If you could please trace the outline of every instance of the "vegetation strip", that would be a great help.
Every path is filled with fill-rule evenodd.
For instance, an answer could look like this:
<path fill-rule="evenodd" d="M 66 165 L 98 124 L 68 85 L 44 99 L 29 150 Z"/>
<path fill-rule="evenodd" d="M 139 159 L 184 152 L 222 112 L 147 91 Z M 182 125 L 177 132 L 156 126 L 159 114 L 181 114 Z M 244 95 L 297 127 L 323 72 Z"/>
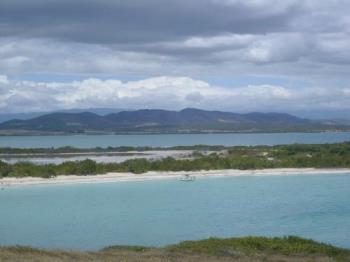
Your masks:
<path fill-rule="evenodd" d="M 97 163 L 89 159 L 81 161 L 69 161 L 59 164 L 36 165 L 32 163 L 24 162 L 14 164 L 10 164 L 0 161 L 0 177 L 38 177 L 49 178 L 53 176 L 64 175 L 85 175 L 104 174 L 112 172 L 130 172 L 138 174 L 150 171 L 195 171 L 204 170 L 237 169 L 243 170 L 252 169 L 283 168 L 350 168 L 350 143 L 340 143 L 338 144 L 331 144 L 309 145 L 303 144 L 270 146 L 212 147 L 208 146 L 186 147 L 174 147 L 177 149 L 190 149 L 195 150 L 191 159 L 181 159 L 177 160 L 170 157 L 158 160 L 136 159 L 128 160 L 121 163 Z M 205 150 L 213 150 L 215 147 L 216 151 L 209 154 Z"/>
<path fill-rule="evenodd" d="M 277 238 L 254 237 L 232 238 L 224 239 L 212 238 L 196 241 L 187 241 L 174 245 L 161 248 L 157 248 L 133 246 L 113 246 L 105 248 L 98 252 L 86 252 L 36 249 L 28 247 L 0 247 L 0 261 L 36 261 L 40 262 L 47 261 L 140 261 L 336 261 L 341 262 L 350 261 L 350 250 L 335 247 L 327 244 L 321 243 L 311 240 L 290 236 L 291 237 Z"/>

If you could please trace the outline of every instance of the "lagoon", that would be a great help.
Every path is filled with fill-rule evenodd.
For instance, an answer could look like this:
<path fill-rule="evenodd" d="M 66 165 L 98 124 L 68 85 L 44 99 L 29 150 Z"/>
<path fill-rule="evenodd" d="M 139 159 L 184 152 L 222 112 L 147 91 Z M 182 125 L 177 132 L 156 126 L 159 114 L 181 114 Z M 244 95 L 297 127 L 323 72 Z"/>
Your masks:
<path fill-rule="evenodd" d="M 232 146 L 241 145 L 245 146 L 252 145 L 273 145 L 282 144 L 305 143 L 311 144 L 334 143 L 350 141 L 350 132 L 324 132 L 322 133 L 242 133 L 208 134 L 175 134 L 131 135 L 78 135 L 56 136 L 0 136 L 0 147 L 33 148 L 44 148 L 68 146 L 83 148 L 116 146 L 132 146 L 136 147 L 146 146 L 155 147 L 188 146 L 201 144 L 210 145 L 219 145 Z"/>
<path fill-rule="evenodd" d="M 173 180 L 168 180 L 69 185 L 14 187 L 0 190 L 0 245 L 28 245 L 36 247 L 77 249 L 84 250 L 96 250 L 109 245 L 134 245 L 161 246 L 185 240 L 205 238 L 213 236 L 221 237 L 244 236 L 250 235 L 273 236 L 296 235 L 333 244 L 337 246 L 350 248 L 350 174 L 340 175 L 331 175 L 276 176 L 253 176 L 210 178 L 202 178 L 190 183 Z"/>

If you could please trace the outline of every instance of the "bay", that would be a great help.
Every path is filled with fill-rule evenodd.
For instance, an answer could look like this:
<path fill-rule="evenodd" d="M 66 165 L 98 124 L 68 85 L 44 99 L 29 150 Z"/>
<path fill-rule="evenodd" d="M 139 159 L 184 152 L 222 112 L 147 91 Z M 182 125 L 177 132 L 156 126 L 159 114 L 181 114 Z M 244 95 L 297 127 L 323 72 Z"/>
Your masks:
<path fill-rule="evenodd" d="M 305 143 L 311 144 L 326 143 L 335 143 L 339 142 L 350 141 L 350 132 L 323 132 L 321 133 L 242 133 L 208 134 L 170 134 L 138 135 L 88 135 L 54 136 L 0 136 L 0 147 L 35 148 L 44 148 L 68 146 L 83 148 L 116 146 L 146 146 L 155 147 L 188 146 L 201 144 L 210 145 L 223 145 L 227 146 L 244 145 L 273 145 L 282 144 Z"/>
<path fill-rule="evenodd" d="M 185 240 L 213 237 L 234 237 L 251 235 L 258 236 L 276 236 L 295 235 L 329 243 L 342 247 L 350 248 L 350 174 L 344 175 L 261 176 L 224 177 L 220 178 L 202 178 L 190 183 L 173 180 L 95 184 L 15 187 L 0 190 L 0 245 L 25 245 L 48 248 L 62 248 L 84 250 L 95 250 L 112 245 L 132 245 L 163 246 Z"/>

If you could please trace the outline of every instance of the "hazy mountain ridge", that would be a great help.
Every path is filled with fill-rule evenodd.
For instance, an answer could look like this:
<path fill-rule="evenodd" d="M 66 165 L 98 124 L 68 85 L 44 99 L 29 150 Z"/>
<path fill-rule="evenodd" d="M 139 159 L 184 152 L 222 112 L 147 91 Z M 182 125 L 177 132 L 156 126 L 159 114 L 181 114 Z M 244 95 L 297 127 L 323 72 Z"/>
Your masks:
<path fill-rule="evenodd" d="M 174 111 L 155 109 L 145 109 L 133 111 L 123 111 L 116 113 L 111 113 L 103 116 L 89 112 L 82 112 L 74 113 L 60 112 L 48 114 L 26 120 L 11 120 L 0 124 L 0 130 L 19 131 L 63 132 L 69 133 L 82 132 L 170 132 L 209 132 L 222 131 L 226 132 L 235 131 L 248 131 L 252 132 L 267 131 L 306 131 L 325 130 L 339 126 L 333 125 L 324 125 L 321 123 L 283 113 L 261 113 L 257 112 L 242 114 L 218 111 L 209 111 L 192 108 L 187 108 L 180 111 Z"/>
<path fill-rule="evenodd" d="M 0 113 L 0 124 L 4 122 L 16 119 L 19 120 L 26 120 L 38 117 L 45 115 L 56 113 L 77 113 L 90 112 L 101 116 L 112 113 L 117 113 L 122 111 L 126 111 L 128 109 L 110 108 L 95 108 L 81 109 L 77 108 L 75 109 L 69 109 L 53 111 L 41 112 L 16 113 Z"/>

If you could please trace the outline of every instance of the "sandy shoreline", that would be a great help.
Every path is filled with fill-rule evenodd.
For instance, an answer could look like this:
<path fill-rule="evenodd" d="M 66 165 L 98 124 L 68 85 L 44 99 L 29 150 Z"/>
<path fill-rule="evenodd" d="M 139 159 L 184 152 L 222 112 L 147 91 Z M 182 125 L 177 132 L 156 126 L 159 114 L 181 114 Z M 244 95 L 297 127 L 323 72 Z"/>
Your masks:
<path fill-rule="evenodd" d="M 87 183 L 106 183 L 128 181 L 141 181 L 163 179 L 181 179 L 186 173 L 197 178 L 210 177 L 241 176 L 275 176 L 298 175 L 311 175 L 334 174 L 350 174 L 350 169 L 343 169 L 339 168 L 335 169 L 296 168 L 277 168 L 275 169 L 251 170 L 238 170 L 232 169 L 226 170 L 194 171 L 186 172 L 188 171 L 166 172 L 150 172 L 142 174 L 124 173 L 110 173 L 102 175 L 87 175 L 89 176 L 64 175 L 49 179 L 32 177 L 18 178 L 6 178 L 0 179 L 0 187 L 4 188 L 8 187 L 17 186 L 44 185 L 72 184 Z"/>

